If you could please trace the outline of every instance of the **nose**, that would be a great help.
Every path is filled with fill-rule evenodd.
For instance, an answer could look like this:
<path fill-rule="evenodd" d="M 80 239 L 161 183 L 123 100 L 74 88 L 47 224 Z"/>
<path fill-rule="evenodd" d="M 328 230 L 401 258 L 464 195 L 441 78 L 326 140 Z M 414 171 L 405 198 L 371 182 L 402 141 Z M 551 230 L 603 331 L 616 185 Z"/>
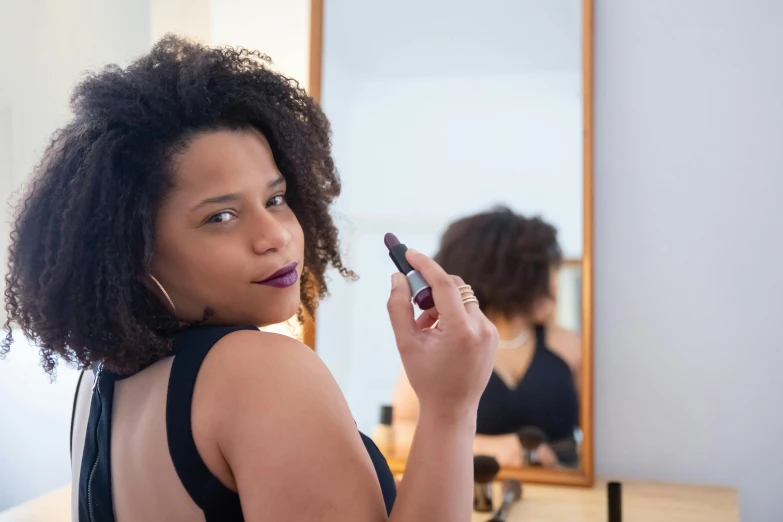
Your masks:
<path fill-rule="evenodd" d="M 267 210 L 261 210 L 259 217 L 253 224 L 253 251 L 259 255 L 280 250 L 284 248 L 292 238 L 291 233 L 282 221 L 275 215 Z"/>

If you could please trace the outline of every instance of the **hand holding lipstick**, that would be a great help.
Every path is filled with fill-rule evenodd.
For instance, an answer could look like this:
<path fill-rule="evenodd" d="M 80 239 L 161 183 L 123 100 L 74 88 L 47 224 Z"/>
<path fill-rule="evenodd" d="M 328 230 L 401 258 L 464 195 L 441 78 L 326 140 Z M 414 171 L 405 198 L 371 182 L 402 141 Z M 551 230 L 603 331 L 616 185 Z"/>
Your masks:
<path fill-rule="evenodd" d="M 401 273 L 394 273 L 392 290 L 388 303 L 388 309 L 397 344 L 406 373 L 419 401 L 421 415 L 435 414 L 450 417 L 475 413 L 479 400 L 491 374 L 498 335 L 494 326 L 484 315 L 475 303 L 464 304 L 458 287 L 464 283 L 459 277 L 448 275 L 437 263 L 422 254 L 409 250 L 405 254 L 407 262 L 420 273 L 432 289 L 434 307 L 415 320 L 410 287 Z M 429 329 L 437 317 L 439 323 L 437 328 Z"/>

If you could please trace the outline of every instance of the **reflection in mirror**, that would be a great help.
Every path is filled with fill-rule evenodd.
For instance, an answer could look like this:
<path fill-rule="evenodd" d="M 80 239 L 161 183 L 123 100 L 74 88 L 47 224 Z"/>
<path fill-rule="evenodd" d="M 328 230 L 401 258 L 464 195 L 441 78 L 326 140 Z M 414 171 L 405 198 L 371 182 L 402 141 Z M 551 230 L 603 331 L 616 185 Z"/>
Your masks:
<path fill-rule="evenodd" d="M 333 128 L 333 154 L 345 188 L 334 209 L 347 265 L 362 278 L 350 286 L 334 276 L 330 284 L 331 297 L 320 305 L 316 324 L 317 350 L 342 388 L 361 431 L 379 433 L 379 444 L 395 470 L 402 470 L 417 418 L 417 400 L 405 377 L 386 310 L 392 265 L 382 239 L 390 231 L 410 247 L 432 255 L 471 286 L 502 337 L 493 375 L 481 401 L 474 452 L 494 455 L 507 470 L 524 470 L 524 480 L 535 480 L 530 471 L 553 483 L 552 473 L 579 476 L 568 483 L 589 483 L 592 477 L 588 417 L 582 413 L 591 393 L 581 368 L 590 368 L 590 338 L 582 336 L 589 313 L 584 308 L 588 259 L 583 257 L 585 224 L 591 223 L 583 208 L 585 200 L 582 52 L 582 0 L 490 0 L 481 5 L 461 1 L 425 0 L 384 3 L 345 0 L 324 3 L 321 102 Z M 384 421 L 394 429 L 376 429 Z"/>
<path fill-rule="evenodd" d="M 435 259 L 449 273 L 458 275 L 470 283 L 483 311 L 498 329 L 500 339 L 493 373 L 479 403 L 474 453 L 495 457 L 501 465 L 509 467 L 538 466 L 549 468 L 579 467 L 579 380 L 581 360 L 581 339 L 574 330 L 563 326 L 558 317 L 572 319 L 579 316 L 578 300 L 566 298 L 561 305 L 559 297 L 574 290 L 572 284 L 560 289 L 560 279 L 569 282 L 555 228 L 539 218 L 527 218 L 506 208 L 501 208 L 458 220 L 449 226 L 443 236 Z M 385 448 L 390 455 L 403 459 L 407 456 L 418 415 L 416 396 L 402 370 L 392 402 L 394 446 Z"/>

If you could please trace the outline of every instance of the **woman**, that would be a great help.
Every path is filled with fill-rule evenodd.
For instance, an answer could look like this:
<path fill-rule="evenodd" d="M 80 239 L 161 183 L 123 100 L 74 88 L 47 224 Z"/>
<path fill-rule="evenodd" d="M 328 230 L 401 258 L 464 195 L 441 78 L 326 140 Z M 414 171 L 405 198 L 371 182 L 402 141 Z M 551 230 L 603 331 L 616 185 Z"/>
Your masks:
<path fill-rule="evenodd" d="M 556 308 L 557 272 L 563 258 L 554 227 L 537 218 L 527 218 L 502 207 L 492 211 L 465 218 L 451 224 L 443 236 L 435 260 L 447 271 L 458 275 L 471 284 L 483 310 L 498 329 L 500 340 L 492 375 L 480 401 L 474 451 L 479 454 L 495 456 L 503 466 L 523 466 L 525 454 L 522 443 L 545 441 L 527 454 L 531 463 L 549 467 L 577 465 L 577 446 L 573 433 L 579 422 L 578 392 L 581 356 L 580 338 L 571 332 L 552 324 Z M 394 397 L 394 418 L 398 453 L 405 455 L 418 414 L 417 398 L 403 372 Z"/>
<path fill-rule="evenodd" d="M 421 421 L 413 443 L 411 463 L 395 499 L 394 480 L 376 448 L 358 432 L 334 379 L 311 349 L 288 337 L 260 331 L 255 327 L 282 322 L 303 309 L 311 312 L 327 290 L 323 273 L 329 264 L 350 278 L 340 259 L 336 229 L 327 209 L 341 188 L 330 154 L 329 125 L 318 105 L 292 82 L 267 68 L 265 56 L 244 50 L 211 49 L 168 36 L 128 68 L 110 67 L 83 80 L 72 97 L 73 120 L 54 136 L 14 222 L 6 296 L 8 351 L 14 322 L 40 347 L 44 368 L 52 373 L 58 359 L 90 369 L 77 394 L 73 455 L 73 518 L 81 522 L 235 520 L 418 521 L 471 519 L 472 441 L 479 396 L 489 377 L 497 333 L 473 303 L 463 303 L 457 280 L 421 254 L 411 253 L 408 259 L 431 283 L 440 321 L 437 331 L 421 332 L 435 321 L 435 313 L 415 321 L 405 278 L 395 273 L 388 308 L 400 353 L 421 405 Z"/>

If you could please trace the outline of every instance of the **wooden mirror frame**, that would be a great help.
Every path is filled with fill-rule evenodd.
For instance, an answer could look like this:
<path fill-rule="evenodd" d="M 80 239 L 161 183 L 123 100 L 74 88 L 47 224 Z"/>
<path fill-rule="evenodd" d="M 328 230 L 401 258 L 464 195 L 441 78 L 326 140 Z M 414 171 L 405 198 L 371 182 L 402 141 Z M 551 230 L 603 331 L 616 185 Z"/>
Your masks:
<path fill-rule="evenodd" d="M 580 414 L 583 437 L 579 470 L 554 470 L 537 468 L 501 469 L 498 479 L 515 478 L 525 482 L 592 487 L 594 480 L 593 373 L 593 218 L 594 212 L 593 199 L 593 150 L 594 146 L 593 125 L 594 12 L 594 0 L 582 0 L 582 75 L 583 127 L 583 241 L 582 274 L 582 333 L 583 356 L 581 372 L 582 392 L 580 396 Z M 310 54 L 308 92 L 317 102 L 321 102 L 324 0 L 311 0 L 310 35 Z M 315 350 L 315 319 L 308 316 L 302 326 L 303 342 Z M 389 459 L 389 465 L 394 474 L 402 474 L 406 461 Z"/>

